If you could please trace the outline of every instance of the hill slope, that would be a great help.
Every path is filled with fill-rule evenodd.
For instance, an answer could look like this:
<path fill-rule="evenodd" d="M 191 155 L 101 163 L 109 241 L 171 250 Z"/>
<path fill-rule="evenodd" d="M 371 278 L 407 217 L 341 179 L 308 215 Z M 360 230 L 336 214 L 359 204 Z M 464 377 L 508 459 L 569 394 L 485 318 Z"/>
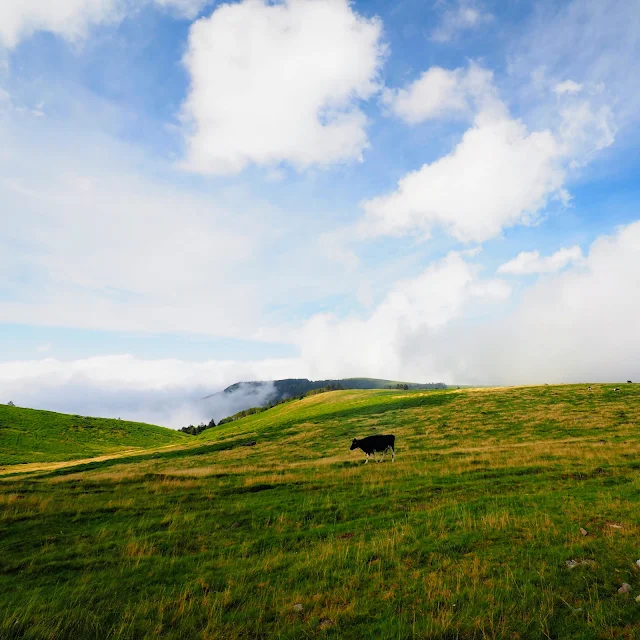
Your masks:
<path fill-rule="evenodd" d="M 0 481 L 0 613 L 0 637 L 113 638 L 390 638 L 640 638 L 637 597 L 640 593 L 639 500 L 640 386 L 569 386 L 449 391 L 335 391 L 288 403 L 190 438 L 185 448 L 61 469 L 29 478 L 11 477 Z M 351 438 L 375 432 L 397 435 L 397 461 L 363 465 L 363 453 L 349 450 Z M 617 593 L 623 583 L 629 584 L 630 593 Z"/>
<path fill-rule="evenodd" d="M 410 389 L 446 389 L 446 385 L 442 383 L 411 383 L 371 378 L 355 378 L 316 380 L 312 381 L 305 378 L 300 379 L 286 379 L 266 381 L 254 381 L 240 382 L 233 384 L 221 391 L 204 397 L 203 401 L 208 401 L 217 420 L 250 408 L 267 406 L 278 403 L 283 400 L 304 395 L 311 391 L 329 387 L 337 387 L 345 389 L 386 389 L 405 384 Z M 223 415 L 219 415 L 220 407 L 224 407 Z"/>
<path fill-rule="evenodd" d="M 9 406 L 0 404 L 0 465 L 78 459 L 134 448 L 148 448 L 187 441 L 187 436 L 167 428 L 141 423 L 110 419 L 86 417 Z"/>

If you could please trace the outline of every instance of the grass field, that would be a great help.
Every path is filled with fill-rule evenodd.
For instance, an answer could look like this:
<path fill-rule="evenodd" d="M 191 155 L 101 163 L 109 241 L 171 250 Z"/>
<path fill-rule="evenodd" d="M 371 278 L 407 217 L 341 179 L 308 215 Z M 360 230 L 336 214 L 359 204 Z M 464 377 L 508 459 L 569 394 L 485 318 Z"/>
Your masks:
<path fill-rule="evenodd" d="M 32 465 L 27 472 L 0 477 L 0 638 L 100 639 L 169 638 L 235 639 L 240 638 L 443 638 L 559 638 L 640 638 L 640 568 L 635 563 L 640 557 L 640 385 L 593 385 L 573 385 L 449 391 L 336 391 L 295 401 L 185 439 L 173 448 L 51 469 Z M 350 439 L 375 433 L 396 434 L 397 461 L 363 465 L 364 454 L 349 451 Z M 2 455 L 15 461 L 35 462 L 27 448 L 11 450 L 11 440 L 2 440 Z M 47 415 L 41 414 L 40 433 L 47 431 Z M 623 582 L 630 584 L 630 593 L 617 593 Z M 43 448 L 41 460 L 55 460 Z"/>
<path fill-rule="evenodd" d="M 113 419 L 87 417 L 14 407 L 0 404 L 0 466 L 45 461 L 59 461 L 83 458 L 130 449 L 176 444 L 188 441 L 188 436 L 179 432 L 158 426 Z"/>

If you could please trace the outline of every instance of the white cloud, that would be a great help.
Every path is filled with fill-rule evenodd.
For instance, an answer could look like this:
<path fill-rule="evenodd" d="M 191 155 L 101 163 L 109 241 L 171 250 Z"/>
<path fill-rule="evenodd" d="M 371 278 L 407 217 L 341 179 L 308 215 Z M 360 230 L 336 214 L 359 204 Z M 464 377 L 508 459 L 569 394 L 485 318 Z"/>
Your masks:
<path fill-rule="evenodd" d="M 402 379 L 422 379 L 427 374 L 432 380 L 451 377 L 452 372 L 446 368 L 438 369 L 428 355 L 418 363 L 414 362 L 410 346 L 415 336 L 427 334 L 434 340 L 452 322 L 462 316 L 471 305 L 493 300 L 503 300 L 510 295 L 510 287 L 501 280 L 482 280 L 478 278 L 477 269 L 466 261 L 459 253 L 451 253 L 415 278 L 397 283 L 370 315 L 363 319 L 356 317 L 341 319 L 331 314 L 318 314 L 308 321 L 302 334 L 301 345 L 302 358 L 314 377 L 331 376 L 339 372 L 340 376 L 356 376 L 363 375 Z"/>
<path fill-rule="evenodd" d="M 587 164 L 595 153 L 613 144 L 618 128 L 610 106 L 595 103 L 592 98 L 579 98 L 566 94 L 556 111 L 553 126 L 531 132 L 522 120 L 512 118 L 493 85 L 491 73 L 472 63 L 468 69 L 445 70 L 438 67 L 430 69 L 405 89 L 387 90 L 383 98 L 395 114 L 411 124 L 439 116 L 476 113 L 472 125 L 451 153 L 404 176 L 394 192 L 363 202 L 365 216 L 360 225 L 362 235 L 400 235 L 416 231 L 428 238 L 433 227 L 440 226 L 450 235 L 463 242 L 482 242 L 499 235 L 504 228 L 520 224 L 535 224 L 541 211 L 552 198 L 567 202 L 571 198 L 565 187 L 568 171 Z"/>
<path fill-rule="evenodd" d="M 531 132 L 520 122 L 511 118 L 502 109 L 478 113 L 473 124 L 451 154 L 408 174 L 400 180 L 396 192 L 369 200 L 364 203 L 365 217 L 362 224 L 363 233 L 377 235 L 406 233 L 416 230 L 428 234 L 434 225 L 440 225 L 452 236 L 464 242 L 481 242 L 499 234 L 504 227 L 534 222 L 538 212 L 550 198 L 563 196 L 564 171 L 561 162 L 562 149 L 550 131 Z"/>
<path fill-rule="evenodd" d="M 568 102 L 560 111 L 561 120 L 558 131 L 558 137 L 564 147 L 564 154 L 571 159 L 571 166 L 575 167 L 587 164 L 594 154 L 613 144 L 617 131 L 617 125 L 611 108 L 606 105 L 595 108 L 588 99 Z"/>
<path fill-rule="evenodd" d="M 462 31 L 478 28 L 493 21 L 493 16 L 489 13 L 484 11 L 474 2 L 467 0 L 458 0 L 456 6 L 445 11 L 440 24 L 433 32 L 431 37 L 435 42 L 445 43 L 451 41 Z"/>
<path fill-rule="evenodd" d="M 459 68 L 452 71 L 437 67 L 433 67 L 422 73 L 420 77 L 405 89 L 386 89 L 383 93 L 383 101 L 395 115 L 410 124 L 416 124 L 425 120 L 452 115 L 472 115 L 475 106 L 485 107 L 495 99 L 495 91 L 492 84 L 492 73 L 472 63 L 468 69 Z"/>
<path fill-rule="evenodd" d="M 53 33 L 71 42 L 76 42 L 85 38 L 92 27 L 103 24 L 113 24 L 119 22 L 128 14 L 135 12 L 145 3 L 154 2 L 160 6 L 169 8 L 188 18 L 193 18 L 209 0 L 141 0 L 137 2 L 133 0 L 3 0 L 0 4 L 0 45 L 10 48 L 14 47 L 22 40 L 39 31 L 44 31 Z"/>
<path fill-rule="evenodd" d="M 541 257 L 539 251 L 525 252 L 521 252 L 517 257 L 510 261 L 501 265 L 496 272 L 503 274 L 511 274 L 520 275 L 538 273 L 550 273 L 558 271 L 564 268 L 572 262 L 579 263 L 583 260 L 582 252 L 580 246 L 575 246 L 568 248 L 563 248 L 559 250 L 552 255 L 547 257 Z"/>
<path fill-rule="evenodd" d="M 553 91 L 557 94 L 575 94 L 581 92 L 584 86 L 570 79 L 565 81 L 558 83 L 553 87 Z"/>
<path fill-rule="evenodd" d="M 366 19 L 355 12 L 347 0 L 288 0 L 271 4 L 262 0 L 245 0 L 235 4 L 222 5 L 207 19 L 201 19 L 192 26 L 184 62 L 191 79 L 190 91 L 182 109 L 187 135 L 187 167 L 197 172 L 219 174 L 237 173 L 253 163 L 272 167 L 285 161 L 299 169 L 360 159 L 368 144 L 366 131 L 367 117 L 358 107 L 358 101 L 368 99 L 379 90 L 378 73 L 385 49 L 381 42 L 381 23 L 377 18 Z"/>

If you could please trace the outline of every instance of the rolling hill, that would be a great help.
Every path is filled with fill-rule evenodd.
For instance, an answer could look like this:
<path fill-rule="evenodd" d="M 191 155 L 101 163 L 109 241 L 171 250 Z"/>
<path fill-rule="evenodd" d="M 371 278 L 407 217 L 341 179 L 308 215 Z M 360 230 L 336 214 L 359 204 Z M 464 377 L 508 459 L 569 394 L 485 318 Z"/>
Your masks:
<path fill-rule="evenodd" d="M 185 435 L 164 427 L 122 420 L 86 417 L 16 407 L 0 404 L 0 465 L 49 461 L 58 461 L 84 458 L 136 448 L 147 448 L 180 443 L 186 439 Z"/>
<path fill-rule="evenodd" d="M 424 638 L 439 639 L 640 638 L 637 597 L 640 593 L 639 500 L 640 385 L 556 386 L 437 391 L 349 390 L 324 393 L 287 403 L 188 438 L 180 447 L 40 471 L 0 478 L 0 638 L 304 638 Z M 362 452 L 349 450 L 351 439 L 372 433 L 396 434 L 397 462 L 364 465 Z"/>
<path fill-rule="evenodd" d="M 359 378 L 329 379 L 313 381 L 305 378 L 299 379 L 286 379 L 267 381 L 257 381 L 239 382 L 231 385 L 218 393 L 233 393 L 241 388 L 253 387 L 257 388 L 266 385 L 274 385 L 274 395 L 268 401 L 277 402 L 283 399 L 303 395 L 309 391 L 326 387 L 339 385 L 345 389 L 385 389 L 394 387 L 398 385 L 406 385 L 411 389 L 445 389 L 446 385 L 442 383 L 426 383 L 404 382 L 383 379 L 367 378 Z M 208 398 L 217 394 L 211 394 Z"/>
<path fill-rule="evenodd" d="M 264 381 L 248 381 L 235 383 L 221 391 L 204 397 L 203 401 L 209 401 L 212 406 L 219 405 L 234 407 L 224 416 L 217 416 L 221 418 L 254 407 L 263 407 L 278 403 L 286 399 L 302 396 L 311 391 L 329 387 L 338 387 L 344 389 L 387 389 L 401 385 L 413 390 L 420 389 L 446 389 L 447 385 L 443 383 L 426 383 L 404 382 L 371 378 L 359 378 L 331 379 L 311 381 L 305 378 L 299 379 L 287 379 Z"/>

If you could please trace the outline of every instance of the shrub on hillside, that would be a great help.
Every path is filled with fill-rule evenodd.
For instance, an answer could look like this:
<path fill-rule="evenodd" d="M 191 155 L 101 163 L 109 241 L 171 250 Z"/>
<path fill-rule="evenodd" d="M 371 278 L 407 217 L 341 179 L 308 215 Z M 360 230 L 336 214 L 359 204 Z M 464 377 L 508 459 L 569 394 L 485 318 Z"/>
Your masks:
<path fill-rule="evenodd" d="M 216 422 L 212 419 L 207 425 L 202 422 L 197 426 L 190 425 L 186 427 L 182 427 L 179 431 L 192 435 L 197 435 L 202 432 L 206 430 L 216 426 Z"/>

